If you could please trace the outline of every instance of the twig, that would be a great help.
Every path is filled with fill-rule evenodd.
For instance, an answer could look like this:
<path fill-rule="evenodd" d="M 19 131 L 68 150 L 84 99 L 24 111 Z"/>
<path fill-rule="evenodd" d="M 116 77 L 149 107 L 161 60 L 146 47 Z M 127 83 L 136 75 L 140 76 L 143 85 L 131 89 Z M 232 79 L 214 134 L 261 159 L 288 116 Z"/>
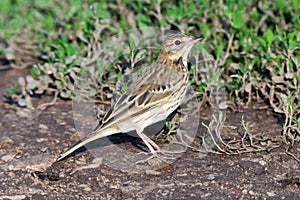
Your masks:
<path fill-rule="evenodd" d="M 291 156 L 293 158 L 300 164 L 300 159 L 297 158 L 293 153 L 289 152 L 289 150 L 291 147 L 290 145 L 288 148 L 287 146 L 285 153 L 286 151 L 287 155 Z"/>
<path fill-rule="evenodd" d="M 58 91 L 55 91 L 54 97 L 52 101 L 47 103 L 44 103 L 38 106 L 37 109 L 44 110 L 48 107 L 54 105 L 56 103 L 58 95 Z"/>

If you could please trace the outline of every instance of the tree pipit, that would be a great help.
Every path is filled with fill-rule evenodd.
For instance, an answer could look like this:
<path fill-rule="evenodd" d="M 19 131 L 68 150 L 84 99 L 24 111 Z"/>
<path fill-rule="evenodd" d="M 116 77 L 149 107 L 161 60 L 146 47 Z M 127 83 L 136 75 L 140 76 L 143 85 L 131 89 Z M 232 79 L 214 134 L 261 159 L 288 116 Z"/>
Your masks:
<path fill-rule="evenodd" d="M 143 132 L 145 128 L 151 125 L 164 120 L 181 104 L 186 94 L 188 83 L 188 73 L 187 62 L 188 54 L 196 42 L 204 40 L 201 38 L 179 33 L 167 35 L 162 43 L 161 50 L 156 61 L 147 68 L 145 72 L 136 80 L 108 111 L 100 122 L 98 126 L 81 141 L 76 144 L 58 157 L 57 161 L 61 160 L 76 150 L 89 143 L 100 138 L 120 133 L 135 131 L 149 149 L 151 154 L 163 160 L 165 160 L 170 154 L 162 149 Z"/>

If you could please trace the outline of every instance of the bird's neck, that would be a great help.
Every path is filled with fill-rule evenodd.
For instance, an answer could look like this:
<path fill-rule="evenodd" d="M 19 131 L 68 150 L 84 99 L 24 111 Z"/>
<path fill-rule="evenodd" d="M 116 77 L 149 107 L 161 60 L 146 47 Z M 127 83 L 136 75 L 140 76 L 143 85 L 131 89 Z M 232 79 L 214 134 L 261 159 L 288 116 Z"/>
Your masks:
<path fill-rule="evenodd" d="M 159 64 L 166 66 L 175 68 L 177 71 L 185 73 L 187 72 L 187 67 L 184 63 L 184 61 L 182 57 L 178 57 L 177 55 L 171 55 L 164 51 L 161 51 L 158 57 L 156 62 Z"/>

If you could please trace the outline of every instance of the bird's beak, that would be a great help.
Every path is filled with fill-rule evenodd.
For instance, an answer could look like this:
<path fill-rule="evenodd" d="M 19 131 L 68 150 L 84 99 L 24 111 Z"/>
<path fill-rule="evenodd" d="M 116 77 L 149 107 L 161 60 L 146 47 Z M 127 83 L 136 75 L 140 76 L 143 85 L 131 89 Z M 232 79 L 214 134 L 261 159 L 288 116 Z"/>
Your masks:
<path fill-rule="evenodd" d="M 192 39 L 193 43 L 194 43 L 204 40 L 204 38 L 203 37 L 199 37 L 193 36 Z"/>

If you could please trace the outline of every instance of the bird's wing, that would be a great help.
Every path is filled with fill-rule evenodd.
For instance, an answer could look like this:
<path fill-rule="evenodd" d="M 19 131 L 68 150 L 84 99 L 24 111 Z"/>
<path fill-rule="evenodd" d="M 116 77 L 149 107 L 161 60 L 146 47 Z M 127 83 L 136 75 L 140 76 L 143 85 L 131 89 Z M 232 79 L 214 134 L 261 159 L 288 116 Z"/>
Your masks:
<path fill-rule="evenodd" d="M 115 105 L 114 104 L 106 114 L 102 120 L 102 127 L 107 127 L 114 124 L 124 120 L 128 119 L 128 117 L 135 117 L 150 110 L 160 106 L 162 102 L 171 100 L 173 92 L 171 88 L 164 85 L 154 84 L 155 83 L 150 83 L 141 86 L 135 90 L 128 94 L 128 93 L 123 94 L 118 100 Z"/>
<path fill-rule="evenodd" d="M 109 127 L 121 122 L 131 119 L 149 111 L 160 108 L 162 110 L 162 105 L 167 102 L 173 101 L 174 87 L 181 79 L 180 74 L 172 69 L 171 68 L 159 65 L 154 66 L 149 66 L 148 70 L 128 87 L 128 89 L 116 102 L 108 111 L 96 129 Z"/>

